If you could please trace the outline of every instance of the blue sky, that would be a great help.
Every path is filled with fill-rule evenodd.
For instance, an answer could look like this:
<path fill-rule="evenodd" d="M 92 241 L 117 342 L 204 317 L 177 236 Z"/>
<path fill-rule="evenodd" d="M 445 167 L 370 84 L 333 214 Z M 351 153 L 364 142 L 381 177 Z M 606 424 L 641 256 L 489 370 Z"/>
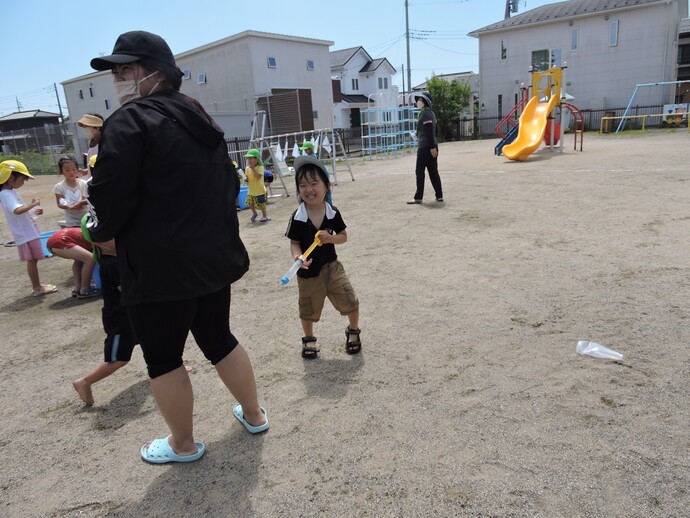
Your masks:
<path fill-rule="evenodd" d="M 392 82 L 402 88 L 402 64 L 406 67 L 405 14 L 404 0 L 360 0 L 308 2 L 291 2 L 283 0 L 196 0 L 192 2 L 176 0 L 121 0 L 114 2 L 89 2 L 70 0 L 8 0 L 0 3 L 0 18 L 5 28 L 0 43 L 3 77 L 0 87 L 0 116 L 17 111 L 19 105 L 22 110 L 38 109 L 59 112 L 53 83 L 57 86 L 63 113 L 68 115 L 60 82 L 92 72 L 88 62 L 100 54 L 110 54 L 118 35 L 129 30 L 145 30 L 159 34 L 166 40 L 175 54 L 183 52 L 246 30 L 254 30 L 334 41 L 331 51 L 362 45 L 373 58 L 386 57 L 398 71 Z M 426 39 L 410 39 L 410 57 L 413 86 L 433 75 L 478 70 L 478 42 L 466 33 L 503 19 L 506 0 L 409 0 L 410 33 Z M 519 13 L 554 2 L 550 0 L 519 0 Z"/>

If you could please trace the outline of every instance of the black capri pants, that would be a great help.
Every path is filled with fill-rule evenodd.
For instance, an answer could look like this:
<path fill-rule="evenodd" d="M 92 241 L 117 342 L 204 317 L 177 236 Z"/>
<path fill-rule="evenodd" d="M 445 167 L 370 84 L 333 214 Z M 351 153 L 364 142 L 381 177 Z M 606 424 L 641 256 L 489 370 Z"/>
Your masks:
<path fill-rule="evenodd" d="M 225 358 L 239 343 L 230 330 L 229 319 L 231 292 L 229 286 L 214 293 L 193 299 L 133 305 L 127 307 L 129 318 L 134 332 L 141 346 L 150 378 L 155 378 L 172 371 L 183 365 L 183 355 L 185 343 L 190 331 L 204 355 L 214 366 Z"/>

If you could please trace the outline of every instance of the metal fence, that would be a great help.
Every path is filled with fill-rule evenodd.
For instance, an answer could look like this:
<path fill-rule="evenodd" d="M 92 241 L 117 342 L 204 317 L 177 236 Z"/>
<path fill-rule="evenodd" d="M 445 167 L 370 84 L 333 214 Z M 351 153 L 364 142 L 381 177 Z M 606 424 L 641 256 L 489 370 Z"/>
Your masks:
<path fill-rule="evenodd" d="M 504 117 L 477 117 L 473 118 L 465 118 L 454 121 L 453 140 L 471 140 L 499 137 L 493 129 Z M 580 110 L 583 117 L 585 131 L 594 131 L 599 132 L 602 117 L 615 117 L 624 115 L 626 107 L 619 108 L 609 108 L 597 110 Z M 627 115 L 632 116 L 657 114 L 663 112 L 663 105 L 633 106 Z M 642 123 L 634 119 L 626 120 L 625 129 L 638 129 Z M 618 124 L 607 124 L 605 120 L 604 132 L 616 130 Z M 566 118 L 568 129 L 574 130 L 572 118 Z M 661 127 L 661 120 L 658 125 Z"/>
<path fill-rule="evenodd" d="M 47 124 L 40 127 L 0 132 L 0 148 L 3 153 L 10 154 L 17 154 L 29 152 L 42 152 L 63 153 L 70 147 L 71 139 L 68 137 L 67 124 Z"/>

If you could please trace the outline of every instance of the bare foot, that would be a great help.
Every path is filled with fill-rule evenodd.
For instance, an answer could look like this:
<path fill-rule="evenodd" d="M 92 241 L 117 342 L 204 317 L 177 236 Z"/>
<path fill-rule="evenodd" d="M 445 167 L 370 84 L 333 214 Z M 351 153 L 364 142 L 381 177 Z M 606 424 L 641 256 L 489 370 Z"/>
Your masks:
<path fill-rule="evenodd" d="M 94 399 L 92 393 L 91 386 L 87 384 L 81 379 L 77 379 L 72 382 L 73 386 L 78 393 L 80 398 L 83 400 L 86 406 L 92 406 L 94 403 Z"/>
<path fill-rule="evenodd" d="M 193 369 L 194 368 L 188 365 L 184 365 L 186 372 L 192 372 Z"/>
<path fill-rule="evenodd" d="M 33 296 L 36 297 L 42 296 L 48 294 L 54 293 L 57 291 L 57 287 L 55 285 L 49 284 L 45 284 L 47 285 L 41 285 L 40 288 L 34 289 L 32 293 Z"/>

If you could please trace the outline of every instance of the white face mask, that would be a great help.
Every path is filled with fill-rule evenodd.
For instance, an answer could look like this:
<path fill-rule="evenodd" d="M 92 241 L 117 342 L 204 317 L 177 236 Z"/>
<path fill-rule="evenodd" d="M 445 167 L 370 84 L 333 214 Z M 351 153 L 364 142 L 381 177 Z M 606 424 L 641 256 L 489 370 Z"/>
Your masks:
<path fill-rule="evenodd" d="M 139 80 L 134 80 L 118 81 L 114 83 L 116 94 L 121 105 L 139 98 L 142 96 L 138 86 L 144 81 L 155 75 L 157 71 Z M 160 82 L 157 82 L 155 86 L 151 90 L 148 95 L 152 94 L 156 89 Z"/>
<path fill-rule="evenodd" d="M 92 128 L 88 126 L 83 127 L 84 132 L 84 136 L 85 135 L 87 139 L 91 140 L 97 135 L 98 131 L 96 128 Z"/>

